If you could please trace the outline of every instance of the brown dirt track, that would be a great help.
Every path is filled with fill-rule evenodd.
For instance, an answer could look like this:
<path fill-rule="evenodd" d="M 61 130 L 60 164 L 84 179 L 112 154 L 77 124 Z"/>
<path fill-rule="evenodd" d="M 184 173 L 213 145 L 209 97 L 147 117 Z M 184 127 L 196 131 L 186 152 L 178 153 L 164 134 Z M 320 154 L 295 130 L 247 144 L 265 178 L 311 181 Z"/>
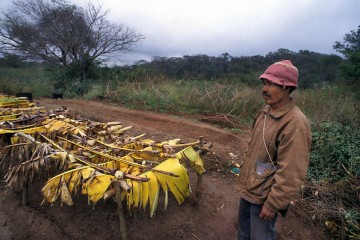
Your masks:
<path fill-rule="evenodd" d="M 160 200 L 156 214 L 153 218 L 149 218 L 149 212 L 141 209 L 126 211 L 126 226 L 129 240 L 140 239 L 161 239 L 228 240 L 236 239 L 237 212 L 239 199 L 236 189 L 236 177 L 228 171 L 229 152 L 242 156 L 246 147 L 249 135 L 247 129 L 243 135 L 234 134 L 217 126 L 199 121 L 200 117 L 181 117 L 144 111 L 130 110 L 120 106 L 98 101 L 41 99 L 36 101 L 39 106 L 43 106 L 49 109 L 56 109 L 65 106 L 69 109 L 80 113 L 82 117 L 103 122 L 114 121 L 121 121 L 124 126 L 133 126 L 132 133 L 137 134 L 146 133 L 148 138 L 161 141 L 179 137 L 185 142 L 197 140 L 202 135 L 206 141 L 214 143 L 213 151 L 204 158 L 207 171 L 204 175 L 200 205 L 196 206 L 195 190 L 196 184 L 196 175 L 190 168 L 189 171 L 193 192 L 181 206 L 171 197 L 167 210 L 163 210 L 163 201 Z M 101 201 L 92 209 L 87 203 L 87 199 L 81 196 L 74 198 L 74 207 L 60 207 L 59 202 L 52 206 L 46 205 L 40 206 L 42 199 L 40 190 L 43 183 L 38 183 L 30 186 L 30 192 L 29 205 L 24 207 L 20 206 L 20 194 L 11 190 L 7 190 L 2 183 L 0 194 L 0 239 L 50 239 L 54 240 L 63 239 L 119 239 L 119 224 L 116 212 L 116 204 L 112 201 Z M 280 217 L 277 225 L 278 239 L 326 239 L 321 230 L 304 221 L 294 211 L 290 211 L 286 218 Z"/>

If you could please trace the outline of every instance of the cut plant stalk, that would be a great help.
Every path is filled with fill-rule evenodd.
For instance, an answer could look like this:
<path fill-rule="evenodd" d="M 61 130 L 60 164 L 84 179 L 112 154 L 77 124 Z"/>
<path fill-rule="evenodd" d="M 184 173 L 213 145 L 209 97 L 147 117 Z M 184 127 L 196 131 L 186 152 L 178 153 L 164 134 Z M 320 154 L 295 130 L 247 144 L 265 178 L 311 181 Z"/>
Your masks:
<path fill-rule="evenodd" d="M 117 209 L 119 219 L 121 238 L 123 240 L 127 240 L 127 236 L 126 229 L 124 213 L 121 198 L 121 191 L 120 182 L 118 181 L 114 181 L 113 184 L 115 188 L 116 193 L 116 197 Z"/>
<path fill-rule="evenodd" d="M 27 206 L 28 204 L 28 187 L 29 189 L 28 184 L 27 182 L 22 188 L 22 206 Z"/>
<path fill-rule="evenodd" d="M 128 162 L 130 161 L 123 160 L 120 158 L 115 157 L 86 147 L 67 139 L 58 136 L 59 139 L 66 141 L 74 145 L 82 148 L 93 153 L 98 155 L 109 159 L 112 160 L 123 162 L 125 162 L 130 165 L 137 166 L 137 167 L 162 173 L 163 174 L 170 175 L 168 176 L 178 177 L 177 175 L 170 172 L 168 172 L 161 170 L 154 169 L 144 165 L 133 162 Z M 99 167 L 99 165 L 90 163 L 90 162 L 80 159 L 80 161 L 88 163 L 97 166 L 93 168 Z M 114 170 L 110 169 L 107 169 L 112 175 L 114 174 Z M 57 145 L 62 151 L 67 151 L 65 150 Z M 50 139 L 49 140 L 52 142 Z"/>

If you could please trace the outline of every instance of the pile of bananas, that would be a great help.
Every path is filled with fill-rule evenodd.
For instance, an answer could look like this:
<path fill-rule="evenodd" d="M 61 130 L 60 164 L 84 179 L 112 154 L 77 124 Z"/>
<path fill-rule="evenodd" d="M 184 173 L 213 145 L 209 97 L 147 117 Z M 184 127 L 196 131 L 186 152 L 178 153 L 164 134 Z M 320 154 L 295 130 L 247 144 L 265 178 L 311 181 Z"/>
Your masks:
<path fill-rule="evenodd" d="M 188 143 L 180 143 L 180 139 L 175 139 L 159 142 L 145 138 L 145 133 L 134 137 L 128 134 L 131 126 L 124 127 L 120 122 L 101 123 L 79 118 L 74 119 L 66 109 L 58 110 L 54 113 L 47 112 L 30 103 L 26 109 L 23 105 L 17 107 L 6 105 L 0 108 L 0 114 L 15 111 L 18 115 L 18 119 L 4 118 L 0 124 L 0 143 L 2 147 L 0 155 L 0 166 L 8 169 L 5 180 L 8 185 L 19 189 L 36 180 L 43 178 L 48 179 L 42 189 L 43 201 L 52 204 L 60 198 L 61 205 L 73 205 L 72 195 L 81 194 L 88 195 L 89 203 L 95 204 L 102 198 L 106 199 L 115 195 L 114 183 L 118 182 L 121 187 L 121 199 L 126 202 L 129 209 L 139 207 L 146 209 L 148 205 L 151 217 L 155 213 L 161 188 L 165 194 L 165 209 L 168 203 L 168 192 L 170 191 L 180 205 L 191 192 L 188 173 L 186 168 L 188 163 L 199 175 L 205 171 L 201 155 L 207 152 L 211 146 L 201 139 L 197 141 Z M 12 102 L 8 99 L 4 96 L 0 98 L 4 102 Z M 34 110 L 23 110 L 30 108 Z"/>
<path fill-rule="evenodd" d="M 0 94 L 0 107 L 21 108 L 27 108 L 35 106 L 35 103 L 29 102 L 26 97 L 16 97 L 5 95 Z"/>

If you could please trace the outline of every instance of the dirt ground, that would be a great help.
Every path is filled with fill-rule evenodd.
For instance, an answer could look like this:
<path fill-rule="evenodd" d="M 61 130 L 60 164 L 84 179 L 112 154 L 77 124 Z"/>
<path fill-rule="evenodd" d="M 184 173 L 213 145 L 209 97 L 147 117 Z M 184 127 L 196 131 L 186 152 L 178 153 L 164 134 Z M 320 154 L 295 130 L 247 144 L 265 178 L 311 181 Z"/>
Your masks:
<path fill-rule="evenodd" d="M 197 140 L 202 135 L 207 142 L 212 142 L 214 146 L 211 152 L 204 157 L 206 171 L 202 184 L 202 194 L 200 204 L 196 204 L 195 192 L 197 176 L 190 168 L 189 172 L 193 193 L 182 205 L 178 204 L 174 198 L 170 198 L 168 208 L 164 210 L 162 196 L 154 218 L 149 218 L 149 212 L 141 209 L 130 210 L 125 212 L 128 240 L 157 239 L 231 240 L 236 239 L 237 227 L 237 212 L 239 200 L 239 196 L 236 190 L 236 176 L 229 171 L 230 152 L 242 158 L 249 139 L 249 131 L 245 127 L 242 134 L 235 134 L 216 125 L 204 122 L 205 116 L 178 116 L 126 109 L 118 105 L 98 101 L 41 99 L 34 101 L 48 109 L 55 109 L 65 106 L 69 109 L 81 113 L 82 117 L 102 122 L 115 121 L 121 121 L 124 126 L 133 126 L 132 134 L 146 133 L 148 138 L 161 141 L 179 137 L 185 142 Z M 28 206 L 21 206 L 21 193 L 6 189 L 3 182 L 0 186 L 0 239 L 32 239 L 36 240 L 81 239 L 96 240 L 119 239 L 119 221 L 116 212 L 116 204 L 111 200 L 102 200 L 93 208 L 87 204 L 87 200 L 84 196 L 75 197 L 73 207 L 60 206 L 59 202 L 51 206 L 47 204 L 41 205 L 42 198 L 40 190 L 43 183 L 37 183 L 30 186 Z M 291 210 L 285 219 L 280 216 L 277 225 L 278 239 L 326 239 L 321 230 L 303 219 Z"/>

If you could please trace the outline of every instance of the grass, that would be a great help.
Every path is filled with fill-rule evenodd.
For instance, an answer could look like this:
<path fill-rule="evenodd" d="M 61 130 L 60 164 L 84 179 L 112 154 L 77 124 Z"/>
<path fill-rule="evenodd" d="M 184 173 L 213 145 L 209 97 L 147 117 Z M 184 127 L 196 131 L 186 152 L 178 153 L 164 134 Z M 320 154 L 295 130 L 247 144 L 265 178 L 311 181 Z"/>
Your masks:
<path fill-rule="evenodd" d="M 52 90 L 52 82 L 50 78 L 42 68 L 38 68 L 34 69 L 30 68 L 0 68 L 0 87 L 1 91 L 5 93 L 14 95 L 18 92 L 32 92 L 34 97 L 38 97 L 51 96 Z"/>
<path fill-rule="evenodd" d="M 215 81 L 202 81 L 194 79 L 177 81 L 159 76 L 148 77 L 142 79 L 134 78 L 130 80 L 116 79 L 107 82 L 99 80 L 94 84 L 85 86 L 88 91 L 81 97 L 87 99 L 96 99 L 100 97 L 104 97 L 114 104 L 121 104 L 130 108 L 143 109 L 160 112 L 165 112 L 175 115 L 179 113 L 184 114 L 197 114 L 226 115 L 238 120 L 241 124 L 249 126 L 252 122 L 255 115 L 264 104 L 261 94 L 261 83 L 256 79 L 259 83 L 256 87 L 245 84 L 249 79 L 234 81 L 219 79 Z M 347 171 L 359 178 L 359 165 L 360 107 L 359 90 L 338 84 L 320 88 L 302 90 L 298 89 L 293 94 L 296 103 L 310 120 L 313 132 L 313 146 L 311 156 L 311 162 L 308 174 L 308 179 L 313 182 L 320 181 L 335 182 L 347 178 Z M 0 92 L 11 94 L 18 92 L 32 92 L 35 97 L 51 96 L 54 83 L 43 69 L 18 69 L 0 68 Z M 79 97 L 74 89 L 68 89 L 65 93 L 65 97 Z M 347 209 L 351 213 L 349 217 L 360 216 L 358 209 Z M 234 127 L 230 131 L 241 134 L 244 130 Z"/>
<path fill-rule="evenodd" d="M 260 96 L 260 90 L 252 88 L 240 83 L 230 83 L 222 80 L 218 82 L 213 81 L 211 82 L 194 80 L 188 81 L 183 80 L 177 81 L 173 81 L 169 79 L 163 79 L 160 81 L 153 80 L 144 82 L 123 82 L 116 84 L 116 88 L 108 87 L 105 95 L 113 101 L 118 101 L 127 106 L 162 112 L 167 112 L 172 113 L 177 112 L 191 114 L 204 113 L 223 114 L 236 116 L 239 120 L 245 123 L 249 123 L 249 116 L 258 110 L 262 104 Z"/>
<path fill-rule="evenodd" d="M 250 124 L 257 112 L 264 104 L 261 94 L 261 82 L 254 79 L 260 83 L 256 86 L 249 86 L 240 79 L 236 82 L 220 78 L 216 81 L 184 80 L 174 80 L 159 76 L 148 76 L 142 79 L 135 78 L 130 80 L 114 79 L 106 83 L 100 80 L 86 87 L 88 91 L 82 96 L 77 95 L 73 88 L 65 91 L 64 96 L 70 98 L 96 99 L 105 97 L 113 102 L 122 104 L 131 108 L 142 109 L 173 114 L 179 113 L 192 114 L 213 114 L 230 115 L 235 118 L 242 124 Z M 294 91 L 293 96 L 297 104 L 311 121 L 314 126 L 325 121 L 331 121 L 346 124 L 360 124 L 360 101 L 353 89 L 339 85 L 334 85 L 324 88 L 301 90 Z M 0 68 L 0 90 L 8 94 L 14 94 L 18 92 L 32 92 L 34 97 L 44 97 L 52 95 L 54 82 L 47 71 L 39 67 L 34 69 L 30 68 Z"/>
<path fill-rule="evenodd" d="M 335 85 L 324 88 L 310 89 L 303 91 L 296 95 L 297 102 L 299 106 L 313 123 L 320 123 L 326 121 L 338 122 L 345 124 L 354 124 L 359 123 L 360 115 L 360 109 L 359 105 L 360 101 L 356 99 L 356 93 L 352 91 L 349 87 L 343 86 L 339 86 Z"/>
<path fill-rule="evenodd" d="M 125 105 L 134 108 L 173 113 L 173 112 L 190 113 L 205 113 L 231 115 L 235 117 L 241 122 L 245 124 L 250 124 L 257 112 L 264 104 L 261 94 L 261 85 L 250 87 L 239 82 L 232 82 L 224 80 L 214 81 L 210 82 L 193 80 L 189 81 L 173 81 L 169 79 L 163 79 L 160 81 L 155 80 L 140 82 L 121 82 L 105 92 L 106 96 L 114 101 L 120 102 Z M 297 104 L 314 125 L 318 124 L 325 121 L 332 121 L 347 124 L 359 123 L 360 115 L 359 100 L 356 99 L 356 93 L 352 92 L 348 87 L 335 85 L 324 88 L 310 89 L 305 90 L 299 89 L 294 92 L 293 96 Z"/>
<path fill-rule="evenodd" d="M 257 112 L 264 104 L 261 95 L 261 82 L 254 79 L 260 83 L 256 86 L 249 86 L 240 79 L 236 82 L 220 78 L 216 81 L 186 80 L 174 80 L 159 76 L 148 76 L 142 79 L 136 78 L 130 80 L 116 79 L 106 82 L 99 80 L 92 84 L 87 86 L 88 91 L 82 96 L 77 95 L 75 89 L 66 89 L 64 96 L 71 98 L 79 97 L 87 99 L 96 99 L 105 97 L 116 103 L 120 103 L 130 108 L 143 109 L 160 112 L 195 114 L 215 114 L 230 115 L 243 124 L 250 124 Z M 293 96 L 297 104 L 314 125 L 327 121 L 338 122 L 344 124 L 360 124 L 360 101 L 353 89 L 339 85 L 333 85 L 323 88 L 309 89 L 305 90 L 299 89 L 294 92 Z M 34 97 L 42 97 L 51 96 L 55 82 L 44 68 L 0 68 L 0 88 L 3 93 L 14 94 L 18 92 L 32 92 Z"/>

